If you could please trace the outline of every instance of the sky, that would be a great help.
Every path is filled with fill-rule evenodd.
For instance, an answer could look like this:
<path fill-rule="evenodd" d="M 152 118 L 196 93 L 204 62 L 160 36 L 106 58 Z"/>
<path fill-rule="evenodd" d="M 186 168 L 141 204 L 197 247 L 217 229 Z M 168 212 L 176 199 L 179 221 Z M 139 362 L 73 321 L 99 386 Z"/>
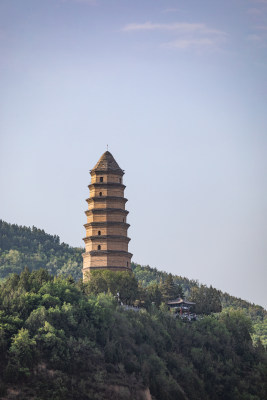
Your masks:
<path fill-rule="evenodd" d="M 0 218 L 8 222 L 44 229 L 47 233 L 60 235 L 61 240 L 73 246 L 83 246 L 86 203 L 90 178 L 89 171 L 108 148 L 125 172 L 125 177 L 130 242 L 129 249 L 135 262 L 190 278 L 263 306 L 267 307 L 267 179 L 267 0 L 45 0 L 0 0 Z"/>

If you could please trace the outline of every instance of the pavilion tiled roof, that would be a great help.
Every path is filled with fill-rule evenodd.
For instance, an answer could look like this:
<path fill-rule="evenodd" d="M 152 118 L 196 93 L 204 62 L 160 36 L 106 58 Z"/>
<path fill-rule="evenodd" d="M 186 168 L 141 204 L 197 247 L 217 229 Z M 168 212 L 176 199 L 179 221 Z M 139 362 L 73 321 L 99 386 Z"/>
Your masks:
<path fill-rule="evenodd" d="M 96 165 L 95 166 L 92 170 L 93 171 L 118 171 L 123 172 L 123 170 L 121 169 L 111 153 L 108 151 L 106 151 L 100 158 Z"/>

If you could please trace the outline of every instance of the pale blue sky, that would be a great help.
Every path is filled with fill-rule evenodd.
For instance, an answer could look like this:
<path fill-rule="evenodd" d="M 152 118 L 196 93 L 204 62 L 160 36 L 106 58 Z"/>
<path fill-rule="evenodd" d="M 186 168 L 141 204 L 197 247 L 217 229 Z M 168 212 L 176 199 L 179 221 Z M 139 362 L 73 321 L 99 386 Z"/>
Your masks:
<path fill-rule="evenodd" d="M 128 204 L 131 242 L 129 247 L 134 261 L 195 279 L 266 307 L 267 213 L 266 161 L 267 101 L 267 0 L 188 0 L 184 1 L 136 0 L 0 0 L 0 178 L 1 182 L 0 217 L 9 222 L 42 228 L 74 246 L 83 246 L 86 200 L 88 196 L 89 172 L 109 145 L 109 149 L 125 172 L 126 194 Z"/>

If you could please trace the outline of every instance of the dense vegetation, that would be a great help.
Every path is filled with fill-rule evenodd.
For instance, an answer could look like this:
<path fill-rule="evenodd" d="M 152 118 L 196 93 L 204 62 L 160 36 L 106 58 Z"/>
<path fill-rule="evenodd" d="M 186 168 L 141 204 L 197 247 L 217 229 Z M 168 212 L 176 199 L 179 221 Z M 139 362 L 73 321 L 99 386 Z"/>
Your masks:
<path fill-rule="evenodd" d="M 125 301 L 130 301 L 129 293 L 133 293 L 132 298 L 138 296 L 138 283 L 132 275 L 107 272 L 95 275 L 93 283 L 83 284 L 70 278 L 54 277 L 43 269 L 31 272 L 26 268 L 20 275 L 12 274 L 1 284 L 0 293 L 0 396 L 9 399 L 71 399 L 92 400 L 119 399 L 146 400 L 150 392 L 154 400 L 264 400 L 267 395 L 267 365 L 266 352 L 260 342 L 253 346 L 250 334 L 252 329 L 251 321 L 240 311 L 224 312 L 204 317 L 200 320 L 190 324 L 174 318 L 162 307 L 153 306 L 139 311 L 126 311 L 112 294 L 117 287 Z M 106 294 L 98 292 L 103 290 L 105 285 Z"/>
<path fill-rule="evenodd" d="M 59 237 L 55 235 L 50 235 L 35 227 L 29 228 L 7 223 L 0 219 L 0 280 L 5 278 L 11 273 L 21 273 L 27 266 L 30 271 L 43 268 L 54 275 L 59 276 L 66 277 L 70 275 L 77 281 L 82 277 L 81 271 L 82 267 L 82 256 L 83 248 L 73 248 L 64 243 L 60 243 Z M 255 343 L 260 338 L 263 344 L 267 346 L 267 314 L 263 307 L 258 306 L 237 298 L 226 293 L 219 292 L 222 306 L 225 311 L 230 309 L 241 310 L 252 319 L 254 329 L 253 338 Z M 169 274 L 147 266 L 146 267 L 133 263 L 132 268 L 139 283 L 142 287 L 150 287 L 150 292 L 157 291 L 156 285 L 159 285 L 167 280 Z M 202 306 L 209 305 L 203 300 L 206 298 L 205 291 L 209 293 L 208 297 L 210 300 L 212 291 L 197 282 L 181 276 L 172 275 L 173 281 L 176 286 L 182 288 L 182 293 L 189 299 L 198 301 Z M 208 311 L 206 306 L 203 310 L 196 311 Z M 199 302 L 200 297 L 201 292 L 203 298 Z"/>
<path fill-rule="evenodd" d="M 239 310 L 241 311 L 250 318 L 253 324 L 253 332 L 252 336 L 255 344 L 259 338 L 263 345 L 267 347 L 267 312 L 263 307 L 248 302 L 244 300 L 219 291 L 221 303 L 223 311 Z M 187 298 L 197 302 L 202 309 L 196 311 L 203 312 L 203 306 L 207 305 L 208 306 L 212 300 L 214 289 L 213 287 L 208 288 L 204 285 L 200 285 L 196 280 L 190 280 L 184 277 L 173 275 L 173 280 L 176 285 L 181 285 Z M 149 285 L 166 281 L 169 274 L 147 266 L 143 266 L 136 264 L 132 264 L 132 268 L 137 279 L 144 287 L 148 287 Z M 209 292 L 209 296 L 207 297 L 205 292 Z"/>
<path fill-rule="evenodd" d="M 39 229 L 33 226 L 32 228 L 10 224 L 0 220 L 0 279 L 5 277 L 12 273 L 21 273 L 26 266 L 31 271 L 35 269 L 44 268 L 53 275 L 72 275 L 75 281 L 82 277 L 81 269 L 82 267 L 82 254 L 85 249 L 79 248 L 74 248 L 64 243 L 60 244 L 60 240 L 59 236 L 46 234 L 44 230 Z"/>
<path fill-rule="evenodd" d="M 55 276 L 68 277 L 70 274 L 76 282 L 81 278 L 82 258 L 83 248 L 73 248 L 64 243 L 60 243 L 59 237 L 55 235 L 50 235 L 35 227 L 30 228 L 6 223 L 0 219 L 0 280 L 7 278 L 10 273 L 21 273 L 27 266 L 30 271 L 43 268 Z M 253 338 L 255 343 L 260 338 L 263 344 L 267 346 L 267 314 L 263 307 L 256 305 L 217 290 L 200 284 L 195 280 L 190 280 L 184 277 L 169 274 L 147 266 L 143 266 L 133 263 L 132 268 L 140 286 L 149 289 L 143 293 L 142 301 L 150 303 L 153 301 L 158 304 L 168 296 L 182 295 L 198 303 L 198 312 L 208 314 L 212 311 L 220 311 L 220 305 L 218 301 L 218 292 L 223 310 L 241 310 L 252 320 L 254 329 Z M 174 288 L 166 291 L 166 287 L 170 278 L 173 280 Z M 212 303 L 214 308 L 211 311 L 209 308 Z"/>

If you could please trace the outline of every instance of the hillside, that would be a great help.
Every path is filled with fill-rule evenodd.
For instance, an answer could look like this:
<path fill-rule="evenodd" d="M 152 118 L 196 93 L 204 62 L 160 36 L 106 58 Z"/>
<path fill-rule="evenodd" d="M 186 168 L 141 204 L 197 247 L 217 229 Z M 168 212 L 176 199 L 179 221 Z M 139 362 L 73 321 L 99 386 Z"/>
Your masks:
<path fill-rule="evenodd" d="M 82 256 L 83 248 L 74 248 L 64 243 L 60 243 L 60 238 L 55 235 L 50 235 L 35 227 L 30 228 L 8 223 L 0 220 L 0 279 L 4 279 L 11 273 L 21 273 L 26 266 L 31 271 L 43 268 L 53 275 L 65 277 L 71 275 L 77 282 L 82 276 L 81 272 L 82 266 Z M 223 309 L 228 310 L 232 309 L 237 310 L 241 310 L 252 320 L 254 329 L 253 337 L 255 342 L 259 337 L 263 344 L 267 346 L 267 313 L 263 307 L 253 304 L 225 293 L 219 291 Z M 143 266 L 133 263 L 132 268 L 135 275 L 140 284 L 144 287 L 151 286 L 166 281 L 169 274 L 147 266 Z M 172 275 L 173 280 L 176 285 L 181 285 L 185 296 L 189 298 L 193 289 L 201 287 L 197 281 L 176 275 Z"/>
<path fill-rule="evenodd" d="M 264 400 L 267 394 L 267 364 L 266 351 L 259 342 L 253 347 L 251 337 L 251 321 L 238 311 L 233 311 L 205 317 L 193 323 L 186 323 L 174 318 L 163 308 L 152 307 L 150 310 L 128 311 L 119 305 L 113 295 L 101 293 L 96 295 L 89 284 L 75 283 L 73 279 L 55 278 L 43 269 L 31 272 L 26 269 L 19 275 L 13 274 L 0 285 L 0 398 L 8 400 L 26 400 L 30 399 L 49 400 L 74 400 L 190 400 Z M 107 271 L 109 278 L 109 282 L 120 277 L 117 283 L 123 288 L 126 277 L 133 282 L 136 278 L 125 273 Z"/>
<path fill-rule="evenodd" d="M 39 229 L 33 226 L 32 228 L 8 223 L 0 219 L 0 280 L 12 273 L 21 273 L 26 266 L 30 271 L 35 269 L 44 268 L 53 275 L 67 275 L 71 274 L 76 281 L 82 277 L 81 269 L 82 267 L 82 252 L 85 250 L 81 248 L 74 248 L 64 243 L 60 243 L 59 236 L 47 234 L 44 230 Z"/>
<path fill-rule="evenodd" d="M 262 306 L 256 305 L 242 299 L 221 291 L 219 291 L 221 300 L 222 308 L 224 311 L 231 310 L 240 310 L 252 320 L 253 326 L 253 338 L 255 342 L 260 338 L 263 344 L 267 347 L 267 311 Z M 148 266 L 143 266 L 133 263 L 132 268 L 135 275 L 145 288 L 146 287 L 154 283 L 159 283 L 167 279 L 168 273 L 166 272 L 159 271 L 155 268 L 152 268 Z M 196 280 L 190 280 L 187 278 L 176 275 L 173 275 L 174 282 L 182 286 L 184 290 L 185 296 L 190 298 L 190 294 L 193 288 L 201 286 Z"/>

